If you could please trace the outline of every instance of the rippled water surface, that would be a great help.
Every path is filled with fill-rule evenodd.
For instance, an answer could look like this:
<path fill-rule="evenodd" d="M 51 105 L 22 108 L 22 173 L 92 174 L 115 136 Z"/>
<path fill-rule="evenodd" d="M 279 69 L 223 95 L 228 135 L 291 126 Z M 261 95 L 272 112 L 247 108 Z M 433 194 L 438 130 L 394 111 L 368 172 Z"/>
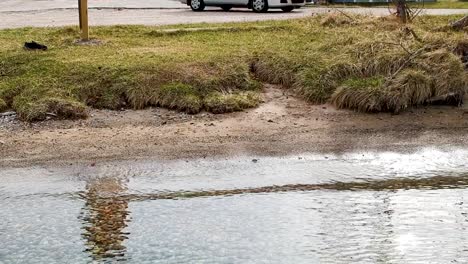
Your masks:
<path fill-rule="evenodd" d="M 62 168 L 1 169 L 0 174 L 0 263 L 165 263 L 468 263 L 468 151 L 461 149 L 440 150 L 424 149 L 415 153 L 351 153 L 338 155 L 312 154 L 280 158 L 262 157 L 240 157 L 229 159 L 131 162 Z"/>

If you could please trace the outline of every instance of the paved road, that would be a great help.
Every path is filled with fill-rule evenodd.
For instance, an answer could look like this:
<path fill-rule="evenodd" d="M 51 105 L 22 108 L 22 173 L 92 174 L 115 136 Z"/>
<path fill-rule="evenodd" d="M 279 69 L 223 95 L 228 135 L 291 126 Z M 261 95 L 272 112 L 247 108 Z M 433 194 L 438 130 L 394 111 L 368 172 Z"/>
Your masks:
<path fill-rule="evenodd" d="M 9 11 L 22 11 L 43 10 L 58 9 L 77 8 L 78 0 L 0 0 L 0 12 Z M 141 8 L 184 8 L 184 5 L 175 0 L 88 0 L 89 7 L 110 7 Z"/>
<path fill-rule="evenodd" d="M 167 0 L 90 0 L 90 6 L 94 8 L 89 11 L 91 25 L 141 24 L 146 25 L 162 25 L 213 22 L 234 22 L 299 18 L 309 16 L 313 14 L 328 12 L 332 9 L 324 8 L 308 8 L 295 11 L 291 13 L 272 12 L 265 14 L 257 14 L 244 9 L 238 9 L 231 12 L 221 12 L 217 7 L 206 12 L 198 13 L 193 12 L 183 5 L 175 1 Z M 77 0 L 0 0 L 0 28 L 14 28 L 32 26 L 42 27 L 50 26 L 78 25 L 78 13 L 76 7 Z M 384 15 L 388 14 L 388 8 L 347 8 L 346 12 L 365 14 Z M 427 9 L 426 14 L 468 14 L 468 9 Z M 115 7 L 124 7 L 123 9 Z"/>

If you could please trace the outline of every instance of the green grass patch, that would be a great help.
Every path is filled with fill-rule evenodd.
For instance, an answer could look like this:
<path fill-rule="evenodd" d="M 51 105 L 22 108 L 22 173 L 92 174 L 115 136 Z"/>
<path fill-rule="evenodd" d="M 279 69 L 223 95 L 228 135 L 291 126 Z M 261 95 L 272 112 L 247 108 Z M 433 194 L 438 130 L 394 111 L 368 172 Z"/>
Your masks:
<path fill-rule="evenodd" d="M 3 111 L 7 110 L 8 106 L 6 102 L 2 99 L 0 99 L 0 111 Z"/>
<path fill-rule="evenodd" d="M 410 26 L 421 39 L 417 40 L 394 19 L 388 17 L 378 18 L 359 16 L 348 17 L 337 14 L 331 14 L 295 20 L 247 23 L 209 24 L 163 27 L 131 26 L 92 27 L 92 35 L 102 42 L 98 45 L 77 45 L 78 29 L 74 27 L 56 28 L 25 28 L 0 31 L 0 109 L 14 109 L 24 121 L 42 120 L 48 116 L 60 118 L 86 118 L 86 107 L 110 109 L 132 108 L 141 109 L 150 106 L 159 106 L 189 113 L 197 113 L 204 110 L 216 113 L 237 111 L 259 105 L 260 82 L 280 84 L 313 103 L 334 102 L 337 106 L 366 111 L 400 111 L 408 107 L 429 102 L 434 97 L 450 94 L 463 95 L 467 86 L 467 77 L 458 55 L 465 53 L 466 33 L 434 29 L 447 24 L 460 16 L 420 17 Z M 50 46 L 47 52 L 26 51 L 22 49 L 23 42 L 33 40 Z M 366 103 L 360 96 L 367 93 L 378 96 Z M 358 95 L 360 103 L 351 102 Z"/>
<path fill-rule="evenodd" d="M 188 113 L 199 113 L 203 106 L 202 101 L 202 97 L 199 91 L 198 91 L 192 86 L 180 83 L 173 83 L 162 86 L 155 97 L 155 104 L 160 106 L 178 110 L 184 111 Z"/>
<path fill-rule="evenodd" d="M 207 110 L 214 113 L 222 113 L 240 111 L 244 109 L 258 106 L 261 100 L 257 92 L 249 91 L 248 92 L 230 93 L 224 94 L 226 93 L 215 92 L 207 96 L 204 101 Z"/>

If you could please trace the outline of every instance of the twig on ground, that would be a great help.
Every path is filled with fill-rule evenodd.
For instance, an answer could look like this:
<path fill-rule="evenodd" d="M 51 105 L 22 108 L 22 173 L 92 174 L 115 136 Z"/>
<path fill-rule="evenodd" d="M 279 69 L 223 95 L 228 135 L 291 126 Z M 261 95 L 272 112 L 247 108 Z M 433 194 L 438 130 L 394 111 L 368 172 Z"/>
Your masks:
<path fill-rule="evenodd" d="M 337 9 L 339 8 L 333 7 L 333 11 L 334 10 L 340 13 L 345 16 L 351 20 L 353 21 L 351 22 L 355 22 L 356 20 L 345 12 L 341 10 Z"/>

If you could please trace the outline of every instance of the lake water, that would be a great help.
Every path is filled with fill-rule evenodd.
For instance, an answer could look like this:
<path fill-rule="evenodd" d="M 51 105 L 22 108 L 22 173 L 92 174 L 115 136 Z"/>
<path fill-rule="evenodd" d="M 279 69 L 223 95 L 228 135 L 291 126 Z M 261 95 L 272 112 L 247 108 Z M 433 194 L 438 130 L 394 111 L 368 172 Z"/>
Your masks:
<path fill-rule="evenodd" d="M 378 152 L 333 154 L 308 154 L 284 157 L 244 157 L 192 160 L 127 162 L 53 168 L 3 169 L 0 173 L 0 263 L 176 263 L 468 263 L 468 150 L 427 148 L 411 153 Z"/>

